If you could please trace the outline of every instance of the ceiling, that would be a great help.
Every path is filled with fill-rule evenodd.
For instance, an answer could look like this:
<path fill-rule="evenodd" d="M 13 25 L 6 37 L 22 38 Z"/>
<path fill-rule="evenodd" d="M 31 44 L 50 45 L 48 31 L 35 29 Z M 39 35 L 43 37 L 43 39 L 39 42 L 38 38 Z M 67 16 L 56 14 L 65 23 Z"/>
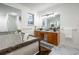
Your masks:
<path fill-rule="evenodd" d="M 59 3 L 18 3 L 21 4 L 23 6 L 24 6 L 32 10 L 37 11 L 41 11 L 46 9 L 52 6 L 54 6 L 58 4 Z"/>

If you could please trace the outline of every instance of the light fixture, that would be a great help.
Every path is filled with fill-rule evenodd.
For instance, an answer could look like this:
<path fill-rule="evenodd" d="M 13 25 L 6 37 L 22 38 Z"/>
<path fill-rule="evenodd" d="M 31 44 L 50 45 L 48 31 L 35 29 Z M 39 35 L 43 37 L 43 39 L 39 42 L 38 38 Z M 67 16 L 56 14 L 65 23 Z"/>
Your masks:
<path fill-rule="evenodd" d="M 41 16 L 47 16 L 54 15 L 54 12 L 53 12 L 51 13 L 49 13 Z"/>

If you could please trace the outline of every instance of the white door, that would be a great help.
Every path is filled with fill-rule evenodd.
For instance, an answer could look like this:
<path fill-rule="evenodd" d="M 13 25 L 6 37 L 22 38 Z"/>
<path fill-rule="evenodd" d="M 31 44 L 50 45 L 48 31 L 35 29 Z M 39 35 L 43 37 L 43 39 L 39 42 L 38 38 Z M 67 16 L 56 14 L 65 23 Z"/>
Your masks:
<path fill-rule="evenodd" d="M 7 28 L 8 26 L 8 31 L 16 31 L 17 30 L 17 26 L 16 22 L 17 20 L 17 16 L 13 15 L 10 15 L 9 13 L 8 17 Z"/>

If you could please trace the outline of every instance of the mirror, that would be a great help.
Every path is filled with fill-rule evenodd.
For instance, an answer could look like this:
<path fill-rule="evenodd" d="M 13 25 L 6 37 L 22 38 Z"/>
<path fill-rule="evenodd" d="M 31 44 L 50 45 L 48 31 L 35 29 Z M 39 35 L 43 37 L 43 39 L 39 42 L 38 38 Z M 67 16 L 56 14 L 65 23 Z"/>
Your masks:
<path fill-rule="evenodd" d="M 42 26 L 44 30 L 51 30 L 58 31 L 60 28 L 60 15 L 59 14 L 54 16 L 48 17 L 48 15 L 45 19 L 44 17 L 43 20 Z"/>

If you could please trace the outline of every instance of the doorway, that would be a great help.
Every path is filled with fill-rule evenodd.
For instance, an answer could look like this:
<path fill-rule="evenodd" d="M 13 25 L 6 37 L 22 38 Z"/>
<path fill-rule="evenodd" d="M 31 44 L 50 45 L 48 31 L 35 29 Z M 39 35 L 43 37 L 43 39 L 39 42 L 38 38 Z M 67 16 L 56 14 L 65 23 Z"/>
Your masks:
<path fill-rule="evenodd" d="M 17 22 L 16 24 L 17 20 L 17 15 L 8 14 L 8 18 L 7 23 L 8 30 L 9 32 L 13 32 L 17 30 Z"/>

